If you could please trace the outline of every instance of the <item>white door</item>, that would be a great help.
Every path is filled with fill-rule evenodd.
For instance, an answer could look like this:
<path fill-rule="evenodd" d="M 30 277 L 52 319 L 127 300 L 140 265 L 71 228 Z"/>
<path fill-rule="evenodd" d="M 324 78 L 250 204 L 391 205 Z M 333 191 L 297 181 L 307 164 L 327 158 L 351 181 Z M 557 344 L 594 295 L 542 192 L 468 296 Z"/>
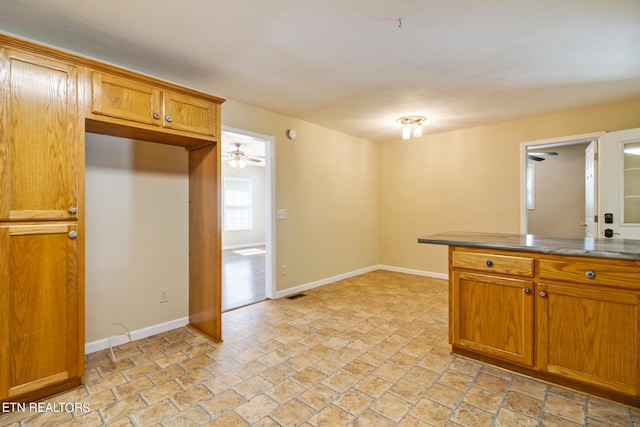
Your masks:
<path fill-rule="evenodd" d="M 597 207 L 596 202 L 597 198 L 596 191 L 597 176 L 596 159 L 597 143 L 593 140 L 585 150 L 585 221 L 583 225 L 585 226 L 585 237 L 597 237 L 597 225 L 595 221 L 595 217 L 597 214 Z"/>
<path fill-rule="evenodd" d="M 613 233 L 612 238 L 640 239 L 640 128 L 607 133 L 602 135 L 599 142 L 599 174 L 600 180 L 598 192 L 599 196 L 599 237 L 606 237 L 607 231 Z"/>

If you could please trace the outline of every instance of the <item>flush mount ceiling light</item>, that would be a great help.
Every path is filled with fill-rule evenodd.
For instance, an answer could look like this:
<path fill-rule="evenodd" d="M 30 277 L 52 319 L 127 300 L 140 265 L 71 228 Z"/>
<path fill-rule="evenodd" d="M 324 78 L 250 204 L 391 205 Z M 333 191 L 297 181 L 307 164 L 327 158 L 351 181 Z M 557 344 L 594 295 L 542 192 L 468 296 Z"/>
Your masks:
<path fill-rule="evenodd" d="M 402 139 L 406 140 L 410 138 L 413 133 L 413 137 L 422 137 L 422 125 L 425 120 L 426 122 L 426 117 L 422 116 L 403 116 L 396 120 L 402 125 Z"/>

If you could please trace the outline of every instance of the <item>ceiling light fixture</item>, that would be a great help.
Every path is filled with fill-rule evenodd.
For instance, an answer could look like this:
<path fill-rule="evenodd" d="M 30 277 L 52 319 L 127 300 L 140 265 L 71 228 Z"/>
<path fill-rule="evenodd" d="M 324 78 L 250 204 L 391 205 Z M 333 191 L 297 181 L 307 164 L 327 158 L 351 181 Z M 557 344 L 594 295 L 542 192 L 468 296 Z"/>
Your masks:
<path fill-rule="evenodd" d="M 396 120 L 402 125 L 402 139 L 406 140 L 410 138 L 413 133 L 413 137 L 422 137 L 422 125 L 425 120 L 426 122 L 426 117 L 422 116 L 403 116 Z"/>
<path fill-rule="evenodd" d="M 231 167 L 238 168 L 243 168 L 246 166 L 246 162 L 242 159 L 239 159 L 233 158 L 229 160 L 228 163 Z"/>

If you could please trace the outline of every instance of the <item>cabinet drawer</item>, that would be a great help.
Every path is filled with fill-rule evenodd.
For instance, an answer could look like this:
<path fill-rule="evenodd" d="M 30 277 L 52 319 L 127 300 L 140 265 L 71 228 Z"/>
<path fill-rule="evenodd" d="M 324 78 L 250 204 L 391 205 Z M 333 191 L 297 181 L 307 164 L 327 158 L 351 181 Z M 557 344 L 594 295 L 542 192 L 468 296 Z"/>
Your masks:
<path fill-rule="evenodd" d="M 453 268 L 458 268 L 505 274 L 529 277 L 533 277 L 534 271 L 534 262 L 532 258 L 491 254 L 492 253 L 482 253 L 459 251 L 452 252 L 452 264 Z"/>
<path fill-rule="evenodd" d="M 560 281 L 598 285 L 607 285 L 629 287 L 635 289 L 640 289 L 640 268 L 629 266 L 583 262 L 561 261 L 541 259 L 539 262 L 539 275 L 541 279 L 559 280 Z"/>

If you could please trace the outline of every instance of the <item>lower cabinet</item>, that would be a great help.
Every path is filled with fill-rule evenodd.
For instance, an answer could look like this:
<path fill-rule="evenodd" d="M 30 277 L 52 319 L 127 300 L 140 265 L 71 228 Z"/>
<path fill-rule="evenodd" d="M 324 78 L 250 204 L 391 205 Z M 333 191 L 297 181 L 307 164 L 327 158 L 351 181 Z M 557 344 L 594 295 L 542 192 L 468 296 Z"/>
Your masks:
<path fill-rule="evenodd" d="M 78 226 L 74 224 L 46 224 L 40 225 L 0 224 L 0 337 L 0 400 L 34 400 L 81 383 L 81 378 L 84 373 L 84 350 L 82 346 L 84 331 L 84 324 L 81 311 L 85 303 L 78 287 L 78 247 L 77 238 Z"/>
<path fill-rule="evenodd" d="M 618 401 L 640 407 L 640 261 L 618 260 L 504 251 L 489 253 L 486 249 L 450 247 L 450 339 L 454 353 L 472 357 L 529 375 Z M 532 269 L 512 267 L 518 263 L 526 267 L 527 256 L 532 262 Z"/>
<path fill-rule="evenodd" d="M 465 314 L 454 318 L 451 325 L 452 343 L 482 353 L 527 366 L 533 366 L 533 317 L 534 297 L 532 293 L 533 281 L 465 272 L 453 271 L 452 303 L 454 312 Z"/>
<path fill-rule="evenodd" d="M 539 370 L 594 386 L 636 396 L 640 395 L 640 343 L 638 339 L 640 335 L 640 292 L 620 289 L 600 289 L 583 285 L 557 284 L 540 283 L 538 287 L 537 318 L 537 350 Z"/>

